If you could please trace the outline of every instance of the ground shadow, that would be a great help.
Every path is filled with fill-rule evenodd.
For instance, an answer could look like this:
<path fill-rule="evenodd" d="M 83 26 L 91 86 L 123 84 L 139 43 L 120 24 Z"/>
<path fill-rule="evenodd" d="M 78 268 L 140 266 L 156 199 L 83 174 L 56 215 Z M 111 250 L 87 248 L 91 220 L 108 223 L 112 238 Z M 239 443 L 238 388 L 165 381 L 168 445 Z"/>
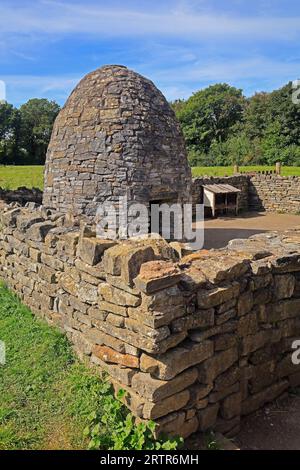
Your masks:
<path fill-rule="evenodd" d="M 231 228 L 230 229 L 224 228 L 205 228 L 204 239 L 204 249 L 221 248 L 226 246 L 230 240 L 238 238 L 246 239 L 253 235 L 267 232 L 268 230 L 251 229 L 247 229 Z"/>

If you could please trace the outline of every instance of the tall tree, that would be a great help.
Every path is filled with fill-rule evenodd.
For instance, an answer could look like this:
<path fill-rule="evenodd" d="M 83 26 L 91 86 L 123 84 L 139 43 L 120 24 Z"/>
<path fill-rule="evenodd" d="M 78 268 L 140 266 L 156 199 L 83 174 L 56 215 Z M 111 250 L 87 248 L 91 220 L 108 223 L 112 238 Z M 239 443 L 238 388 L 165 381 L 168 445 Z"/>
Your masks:
<path fill-rule="evenodd" d="M 20 119 L 19 111 L 10 104 L 6 102 L 0 104 L 0 164 L 9 164 L 18 162 L 19 146 L 19 141 Z"/>
<path fill-rule="evenodd" d="M 270 104 L 271 94 L 264 92 L 256 93 L 251 97 L 247 100 L 247 104 L 245 108 L 244 117 L 244 129 L 247 136 L 251 139 L 258 138 L 262 138 L 264 134 L 270 120 Z"/>
<path fill-rule="evenodd" d="M 44 164 L 46 153 L 52 130 L 54 121 L 60 109 L 59 105 L 56 102 L 45 99 L 32 99 L 20 107 L 21 125 L 21 147 L 25 150 L 27 163 L 36 164 Z"/>
<path fill-rule="evenodd" d="M 186 140 L 189 149 L 207 153 L 213 141 L 222 142 L 226 140 L 232 131 L 234 125 L 238 122 L 242 120 L 245 101 L 241 90 L 230 86 L 226 84 L 216 84 L 199 91 L 193 95 L 185 102 L 175 103 L 174 107 L 178 118 L 180 120 Z"/>

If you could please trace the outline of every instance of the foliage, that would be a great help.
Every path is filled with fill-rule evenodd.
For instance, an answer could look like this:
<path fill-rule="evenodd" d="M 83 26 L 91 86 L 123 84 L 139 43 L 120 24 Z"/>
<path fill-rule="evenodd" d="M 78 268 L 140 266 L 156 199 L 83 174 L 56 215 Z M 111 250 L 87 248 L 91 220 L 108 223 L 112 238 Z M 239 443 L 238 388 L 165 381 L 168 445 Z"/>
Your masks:
<path fill-rule="evenodd" d="M 211 86 L 194 94 L 187 101 L 182 100 L 171 103 L 181 124 L 187 142 L 190 164 L 196 166 L 230 165 L 235 163 L 245 165 L 259 164 L 264 165 L 273 165 L 277 160 L 286 165 L 299 165 L 300 157 L 300 106 L 292 102 L 292 82 L 283 87 L 270 93 L 263 92 L 254 94 L 251 98 L 245 99 L 240 90 L 225 84 L 219 84 Z"/>
<path fill-rule="evenodd" d="M 94 450 L 102 449 L 111 450 L 175 450 L 184 441 L 180 438 L 172 438 L 162 437 L 156 440 L 154 434 L 156 425 L 153 421 L 136 423 L 134 418 L 121 402 L 125 398 L 126 394 L 125 390 L 120 389 L 117 395 L 117 401 L 113 396 L 112 386 L 108 382 L 101 388 L 101 408 L 99 407 L 97 412 L 93 412 L 89 417 L 90 422 L 85 431 L 85 436 L 90 439 L 89 445 L 89 449 Z"/>
<path fill-rule="evenodd" d="M 59 105 L 53 101 L 49 101 L 46 99 L 32 99 L 17 109 L 5 102 L 0 104 L 0 164 L 43 164 L 45 160 L 46 152 L 50 138 L 54 121 L 60 109 Z"/>
<path fill-rule="evenodd" d="M 99 376 L 99 372 L 87 368 L 76 359 L 65 336 L 55 329 L 33 316 L 29 309 L 22 305 L 15 295 L 9 292 L 4 286 L 0 286 L 0 340 L 5 341 L 7 353 L 6 366 L 0 366 L 0 450 L 9 449 L 78 449 L 95 448 L 98 444 L 102 448 L 152 448 L 173 449 L 177 447 L 179 441 L 175 439 L 156 441 L 153 436 L 154 423 L 136 425 L 133 418 L 123 404 L 113 396 L 112 388 L 104 378 Z"/>
<path fill-rule="evenodd" d="M 242 118 L 244 99 L 241 91 L 226 84 L 217 84 L 209 87 L 194 94 L 185 102 L 177 102 L 174 107 L 181 123 L 187 144 L 189 149 L 207 153 L 213 141 L 222 142 L 226 140 L 230 134 L 234 125 Z"/>

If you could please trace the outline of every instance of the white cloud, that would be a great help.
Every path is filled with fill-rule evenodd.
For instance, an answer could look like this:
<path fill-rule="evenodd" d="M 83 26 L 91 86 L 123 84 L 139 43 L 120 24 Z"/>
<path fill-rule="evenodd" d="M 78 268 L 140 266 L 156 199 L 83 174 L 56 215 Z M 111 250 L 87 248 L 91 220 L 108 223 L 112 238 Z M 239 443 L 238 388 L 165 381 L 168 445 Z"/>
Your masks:
<path fill-rule="evenodd" d="M 281 78 L 290 79 L 299 73 L 300 67 L 300 62 L 287 62 L 278 60 L 274 60 L 261 56 L 249 57 L 245 59 L 224 60 L 218 59 L 214 61 L 210 60 L 193 62 L 193 66 L 176 67 L 176 70 L 172 70 L 157 72 L 156 76 L 158 80 L 163 80 L 170 76 L 181 76 L 184 82 L 211 80 L 217 82 L 244 79 L 259 79 L 272 78 L 280 76 Z"/>
<path fill-rule="evenodd" d="M 25 75 L 9 75 L 0 77 L 6 85 L 7 95 L 7 101 L 12 102 L 19 105 L 32 98 L 45 98 L 54 99 L 63 103 L 67 98 L 70 93 L 82 77 L 76 76 L 47 76 Z"/>
<path fill-rule="evenodd" d="M 137 7 L 133 8 L 106 6 L 101 2 L 80 3 L 47 0 L 40 2 L 35 2 L 30 5 L 16 6 L 11 3 L 6 3 L 1 7 L 0 28 L 1 33 L 29 34 L 33 33 L 46 34 L 66 34 L 73 33 L 92 34 L 102 37 L 129 37 L 150 35 L 205 38 L 209 37 L 216 37 L 273 38 L 284 40 L 298 38 L 300 31 L 300 18 L 296 16 L 277 17 L 267 16 L 231 16 L 215 12 L 193 10 L 193 4 L 188 2 L 183 4 L 176 3 L 174 8 L 169 11 L 162 6 L 161 11 L 153 10 L 147 10 Z M 190 5 L 190 9 L 183 6 Z"/>

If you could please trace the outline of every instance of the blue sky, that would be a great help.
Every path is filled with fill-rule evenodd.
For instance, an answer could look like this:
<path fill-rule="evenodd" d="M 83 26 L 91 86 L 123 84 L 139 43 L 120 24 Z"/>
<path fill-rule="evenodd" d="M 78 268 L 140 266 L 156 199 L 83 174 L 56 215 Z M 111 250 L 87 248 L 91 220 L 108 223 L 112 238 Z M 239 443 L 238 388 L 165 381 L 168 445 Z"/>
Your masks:
<path fill-rule="evenodd" d="M 18 106 L 32 97 L 45 97 L 63 104 L 70 92 L 83 75 L 105 64 L 123 64 L 152 79 L 169 99 L 186 98 L 199 89 L 216 82 L 226 82 L 243 89 L 247 96 L 261 90 L 271 90 L 300 77 L 300 4 L 299 0 L 141 0 L 65 0 L 0 0 L 0 79 L 6 82 L 7 100 Z"/>

